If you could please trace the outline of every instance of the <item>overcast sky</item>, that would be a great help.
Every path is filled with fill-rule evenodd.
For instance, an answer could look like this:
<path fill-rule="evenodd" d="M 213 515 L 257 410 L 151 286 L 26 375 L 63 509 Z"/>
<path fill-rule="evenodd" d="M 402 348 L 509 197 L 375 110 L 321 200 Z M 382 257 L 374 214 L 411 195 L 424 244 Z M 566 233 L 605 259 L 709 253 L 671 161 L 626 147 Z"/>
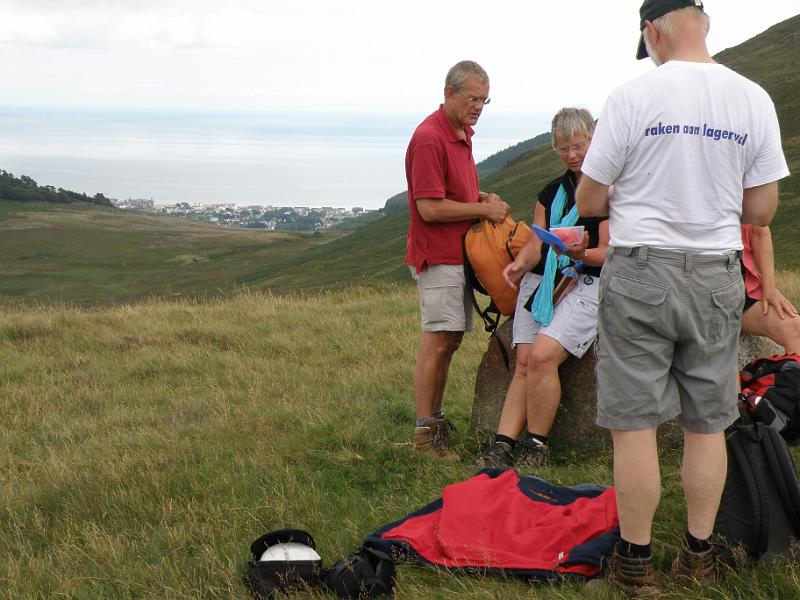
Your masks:
<path fill-rule="evenodd" d="M 441 99 L 445 71 L 454 63 L 465 58 L 476 60 L 488 71 L 491 81 L 492 111 L 497 115 L 550 114 L 563 105 L 582 105 L 599 112 L 608 93 L 620 83 L 653 67 L 648 61 L 635 61 L 640 0 L 504 1 L 404 0 L 398 3 L 375 0 L 95 0 L 0 0 L 0 104 L 7 106 L 50 106 L 286 112 L 357 112 L 427 114 Z M 708 44 L 712 54 L 739 43 L 800 11 L 799 0 L 706 0 L 706 11 L 712 16 Z"/>

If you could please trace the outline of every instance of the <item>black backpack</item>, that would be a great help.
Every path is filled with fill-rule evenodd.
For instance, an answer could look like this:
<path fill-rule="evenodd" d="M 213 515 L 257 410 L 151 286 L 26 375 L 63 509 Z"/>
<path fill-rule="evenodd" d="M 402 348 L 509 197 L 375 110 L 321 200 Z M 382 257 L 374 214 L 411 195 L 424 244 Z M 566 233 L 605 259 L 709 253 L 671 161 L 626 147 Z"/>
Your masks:
<path fill-rule="evenodd" d="M 714 539 L 720 546 L 722 560 L 732 566 L 739 566 L 747 560 L 769 559 L 781 556 L 790 558 L 793 545 L 800 536 L 800 483 L 794 461 L 783 438 L 773 429 L 757 422 L 752 424 L 735 426 L 727 435 L 728 467 L 726 482 L 714 528 Z"/>
<path fill-rule="evenodd" d="M 359 553 L 351 555 L 335 563 L 327 573 L 325 577 L 325 584 L 341 598 L 357 599 L 382 597 L 388 599 L 393 598 L 393 589 L 395 577 L 395 566 L 389 555 L 364 545 Z"/>
<path fill-rule="evenodd" d="M 740 396 L 743 406 L 753 420 L 763 423 L 776 430 L 790 443 L 796 442 L 800 437 L 800 354 L 786 354 L 757 359 L 749 363 L 741 372 L 742 391 Z"/>

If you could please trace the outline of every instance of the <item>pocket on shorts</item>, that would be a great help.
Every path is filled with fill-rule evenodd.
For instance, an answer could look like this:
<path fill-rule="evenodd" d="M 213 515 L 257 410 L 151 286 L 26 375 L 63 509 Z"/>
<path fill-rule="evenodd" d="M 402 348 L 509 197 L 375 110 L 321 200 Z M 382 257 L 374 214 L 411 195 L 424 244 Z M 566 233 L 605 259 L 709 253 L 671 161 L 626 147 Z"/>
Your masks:
<path fill-rule="evenodd" d="M 669 292 L 667 288 L 654 282 L 613 274 L 603 288 L 601 307 L 605 329 L 612 334 L 623 337 L 637 337 L 641 332 L 643 325 L 650 329 L 653 323 L 662 319 L 665 305 Z"/>
<path fill-rule="evenodd" d="M 463 301 L 458 298 L 459 287 L 450 285 L 429 287 L 422 290 L 421 295 L 422 312 L 425 324 L 429 326 L 446 323 L 456 323 L 464 321 L 463 308 Z M 461 309 L 461 315 L 457 310 L 460 305 Z"/>
<path fill-rule="evenodd" d="M 717 345 L 739 331 L 742 310 L 744 303 L 744 297 L 743 284 L 741 278 L 736 281 L 723 287 L 715 289 L 710 292 L 711 304 L 711 315 L 708 321 L 707 337 L 709 345 Z"/>

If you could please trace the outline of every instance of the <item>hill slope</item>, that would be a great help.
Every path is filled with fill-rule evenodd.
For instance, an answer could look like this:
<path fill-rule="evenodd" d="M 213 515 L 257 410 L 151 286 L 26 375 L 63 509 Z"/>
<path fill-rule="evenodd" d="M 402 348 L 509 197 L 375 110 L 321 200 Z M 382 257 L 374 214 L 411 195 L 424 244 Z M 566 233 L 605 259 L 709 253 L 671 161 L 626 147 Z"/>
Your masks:
<path fill-rule="evenodd" d="M 266 264 L 286 256 L 295 256 L 334 237 L 330 234 L 294 233 L 228 229 L 187 219 L 151 216 L 81 203 L 58 205 L 33 202 L 0 202 L 0 301 L 7 303 L 54 300 L 86 304 L 128 301 L 150 295 L 191 296 L 221 293 L 236 287 Z"/>
<path fill-rule="evenodd" d="M 718 61 L 758 83 L 768 91 L 775 104 L 779 119 L 785 155 L 792 175 L 780 182 L 781 190 L 779 211 L 771 226 L 776 248 L 776 263 L 783 266 L 800 267 L 800 249 L 796 245 L 797 229 L 800 224 L 800 137 L 800 76 L 796 65 L 800 62 L 800 14 L 770 28 L 761 34 L 735 47 L 724 51 L 715 56 Z"/>

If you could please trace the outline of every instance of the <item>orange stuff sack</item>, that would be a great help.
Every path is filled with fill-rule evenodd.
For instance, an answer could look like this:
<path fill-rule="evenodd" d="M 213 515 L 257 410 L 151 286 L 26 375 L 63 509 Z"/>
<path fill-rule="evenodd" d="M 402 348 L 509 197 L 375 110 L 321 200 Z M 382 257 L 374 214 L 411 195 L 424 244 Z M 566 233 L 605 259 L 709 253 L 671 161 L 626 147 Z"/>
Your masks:
<path fill-rule="evenodd" d="M 497 326 L 501 314 L 507 316 L 513 314 L 517 299 L 517 290 L 508 285 L 502 275 L 502 271 L 516 256 L 519 251 L 532 236 L 532 229 L 523 221 L 516 222 L 508 216 L 502 223 L 494 223 L 484 218 L 472 225 L 464 236 L 464 257 L 467 282 L 472 289 L 471 293 L 474 305 L 486 324 L 487 331 L 493 331 Z M 480 309 L 474 295 L 474 291 L 487 295 L 492 299 L 488 309 Z"/>

